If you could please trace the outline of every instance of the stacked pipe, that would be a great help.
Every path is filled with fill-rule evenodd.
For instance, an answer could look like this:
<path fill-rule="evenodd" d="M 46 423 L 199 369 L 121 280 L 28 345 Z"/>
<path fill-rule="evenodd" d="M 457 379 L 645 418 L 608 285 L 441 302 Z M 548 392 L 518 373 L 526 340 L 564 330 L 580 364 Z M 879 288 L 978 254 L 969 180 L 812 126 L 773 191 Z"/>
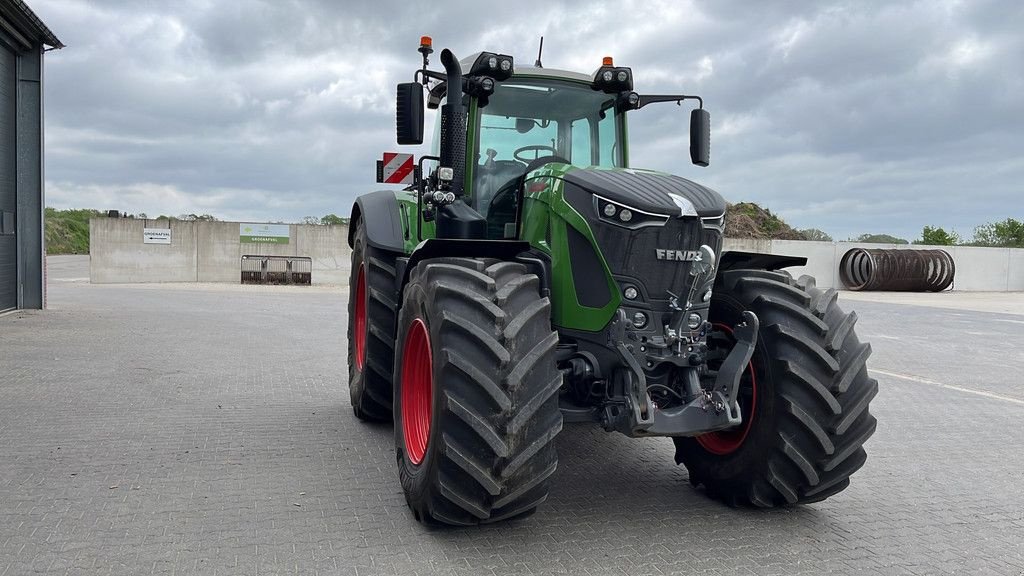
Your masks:
<path fill-rule="evenodd" d="M 949 287 L 954 280 L 955 268 L 953 258 L 944 250 L 880 249 L 854 248 L 846 252 L 840 263 L 840 276 L 844 285 L 851 290 L 857 291 L 868 290 L 891 291 L 942 291 Z"/>

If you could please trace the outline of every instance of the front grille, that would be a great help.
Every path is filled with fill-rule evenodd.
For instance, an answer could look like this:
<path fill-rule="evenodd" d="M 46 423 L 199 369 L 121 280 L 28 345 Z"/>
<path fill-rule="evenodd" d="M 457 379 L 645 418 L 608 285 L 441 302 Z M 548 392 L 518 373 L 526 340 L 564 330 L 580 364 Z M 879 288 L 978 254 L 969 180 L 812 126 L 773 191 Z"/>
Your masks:
<path fill-rule="evenodd" d="M 621 277 L 625 276 L 645 289 L 648 300 L 666 302 L 669 298 L 667 290 L 685 299 L 693 280 L 689 273 L 693 263 L 686 261 L 657 259 L 657 250 L 693 251 L 706 243 L 719 258 L 722 245 L 722 233 L 715 229 L 703 228 L 699 218 L 674 216 L 669 218 L 663 226 L 650 226 L 634 229 L 625 228 L 605 221 L 597 214 L 592 194 L 566 181 L 565 198 L 574 209 L 586 219 L 612 274 Z"/>
<path fill-rule="evenodd" d="M 668 300 L 667 290 L 685 298 L 693 279 L 689 274 L 692 263 L 688 261 L 664 260 L 657 259 L 657 249 L 687 251 L 698 250 L 701 244 L 707 244 L 718 254 L 722 237 L 714 230 L 703 231 L 697 218 L 671 218 L 662 227 L 648 227 L 632 230 L 623 228 L 597 220 L 591 220 L 590 224 L 596 240 L 612 273 L 633 278 L 645 287 L 649 300 Z"/>

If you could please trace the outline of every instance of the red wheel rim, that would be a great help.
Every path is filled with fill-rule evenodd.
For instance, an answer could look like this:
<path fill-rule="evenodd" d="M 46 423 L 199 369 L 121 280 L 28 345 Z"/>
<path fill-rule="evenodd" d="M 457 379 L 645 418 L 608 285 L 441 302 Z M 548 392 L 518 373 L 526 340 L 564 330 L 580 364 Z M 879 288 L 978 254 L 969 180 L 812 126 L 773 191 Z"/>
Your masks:
<path fill-rule="evenodd" d="M 429 439 L 432 407 L 432 358 L 428 332 L 422 320 L 416 318 L 410 327 L 403 350 L 401 385 L 401 413 L 403 434 L 406 454 L 412 464 L 417 465 L 421 463 L 424 457 Z"/>
<path fill-rule="evenodd" d="M 354 320 L 355 330 L 354 328 L 355 360 L 357 369 L 360 371 L 364 370 L 366 347 L 366 284 L 363 264 L 360 264 L 357 277 L 355 300 Z"/>
<path fill-rule="evenodd" d="M 744 422 L 741 427 L 729 430 L 708 433 L 696 437 L 699 444 L 710 453 L 718 455 L 727 455 L 737 450 L 744 442 L 751 428 L 757 403 L 757 385 L 755 371 L 752 361 L 746 370 L 749 375 L 752 392 L 749 407 L 745 411 L 741 412 L 744 418 Z M 733 332 L 731 328 L 723 324 L 715 323 L 713 327 L 721 329 L 732 336 Z M 741 402 L 741 410 L 745 408 Z"/>

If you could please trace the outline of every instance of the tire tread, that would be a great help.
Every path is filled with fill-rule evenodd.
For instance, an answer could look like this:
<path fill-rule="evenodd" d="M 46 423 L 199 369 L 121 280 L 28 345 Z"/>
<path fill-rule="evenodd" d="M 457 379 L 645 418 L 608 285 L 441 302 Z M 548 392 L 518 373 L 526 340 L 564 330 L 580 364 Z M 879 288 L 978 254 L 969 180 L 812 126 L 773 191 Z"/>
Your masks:
<path fill-rule="evenodd" d="M 422 261 L 411 273 L 400 325 L 406 326 L 413 313 L 408 303 L 413 285 L 421 292 L 431 332 L 433 355 L 444 377 L 439 389 L 446 395 L 431 424 L 438 427 L 442 445 L 435 448 L 437 477 L 428 480 L 434 487 L 409 501 L 415 515 L 423 521 L 459 525 L 493 522 L 531 512 L 547 498 L 549 481 L 557 466 L 554 439 L 563 426 L 556 395 L 563 381 L 553 359 L 559 336 L 550 326 L 550 301 L 539 293 L 540 281 L 520 263 L 478 259 L 442 259 Z M 400 471 L 404 466 L 399 446 Z"/>
<path fill-rule="evenodd" d="M 730 505 L 740 504 L 765 507 L 821 501 L 844 490 L 850 483 L 850 476 L 867 461 L 863 446 L 876 430 L 877 423 L 868 408 L 878 391 L 878 382 L 867 375 L 866 363 L 872 351 L 869 344 L 859 342 L 855 330 L 858 317 L 855 312 L 845 313 L 838 307 L 836 290 L 820 290 L 811 276 L 802 276 L 794 282 L 788 275 L 761 270 L 730 270 L 721 274 L 712 299 L 712 311 L 716 302 L 754 311 L 761 320 L 758 348 L 763 356 L 759 384 L 765 370 L 772 382 L 773 424 L 759 432 L 758 449 L 743 455 L 745 467 L 720 464 L 733 456 L 714 456 L 704 450 L 695 439 L 676 439 L 678 461 L 688 466 L 692 484 L 705 486 L 707 494 Z"/>

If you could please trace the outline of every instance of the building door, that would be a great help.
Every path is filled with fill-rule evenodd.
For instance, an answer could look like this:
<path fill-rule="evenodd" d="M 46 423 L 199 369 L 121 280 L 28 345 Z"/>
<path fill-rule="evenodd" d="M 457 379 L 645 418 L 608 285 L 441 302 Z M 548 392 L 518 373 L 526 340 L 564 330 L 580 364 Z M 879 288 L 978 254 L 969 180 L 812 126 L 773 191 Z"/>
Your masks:
<path fill-rule="evenodd" d="M 17 261 L 16 212 L 17 207 L 16 192 L 16 105 L 17 81 L 16 77 L 17 61 L 15 54 L 0 42 L 0 311 L 16 307 L 18 279 Z"/>

